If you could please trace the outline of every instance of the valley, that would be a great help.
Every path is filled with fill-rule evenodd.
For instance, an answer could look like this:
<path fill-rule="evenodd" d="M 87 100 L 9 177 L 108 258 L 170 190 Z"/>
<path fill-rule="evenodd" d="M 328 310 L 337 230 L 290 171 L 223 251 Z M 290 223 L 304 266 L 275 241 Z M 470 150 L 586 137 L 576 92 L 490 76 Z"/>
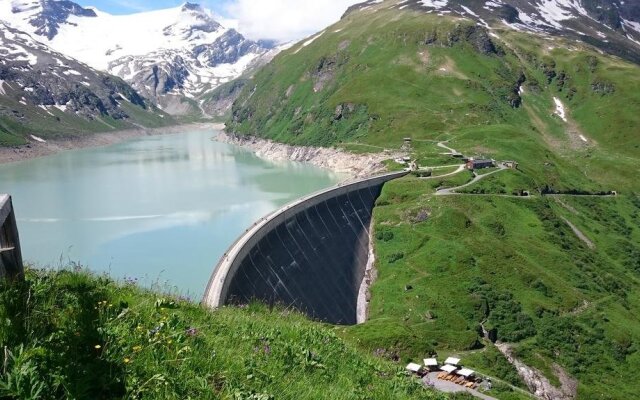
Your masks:
<path fill-rule="evenodd" d="M 191 2 L 168 9 L 117 15 L 65 1 L 0 0 L 0 133 L 0 160 L 12 161 L 72 147 L 112 143 L 158 133 L 179 132 L 190 126 L 225 128 L 214 141 L 198 139 L 177 162 L 187 175 L 175 178 L 176 169 L 160 164 L 152 175 L 159 182 L 173 175 L 179 188 L 193 180 L 218 184 L 229 176 L 241 177 L 236 183 L 256 185 L 278 207 L 285 202 L 277 188 L 288 187 L 300 196 L 341 179 L 327 171 L 360 178 L 405 169 L 408 175 L 385 183 L 370 215 L 371 257 L 364 277 L 366 316 L 351 326 L 310 321 L 299 313 L 314 314 L 292 299 L 279 305 L 277 295 L 298 282 L 278 277 L 284 270 L 305 277 L 297 260 L 273 262 L 269 244 L 257 249 L 271 270 L 267 280 L 253 261 L 256 279 L 264 278 L 265 296 L 210 311 L 166 294 L 82 273 L 28 271 L 30 286 L 75 293 L 62 302 L 72 315 L 85 300 L 77 285 L 91 287 L 92 302 L 107 300 L 114 310 L 101 309 L 84 328 L 104 349 L 83 361 L 102 371 L 127 371 L 109 375 L 112 393 L 135 393 L 142 397 L 258 399 L 293 398 L 471 398 L 468 393 L 444 394 L 404 370 L 406 364 L 455 357 L 494 384 L 480 392 L 500 400 L 541 399 L 634 399 L 640 389 L 634 374 L 640 363 L 640 188 L 637 177 L 640 149 L 640 5 L 628 0 L 370 0 L 350 6 L 338 21 L 292 43 L 246 39 L 233 23 Z M 34 332 L 21 361 L 64 364 L 56 355 L 39 356 L 46 336 L 60 347 L 76 334 L 63 314 Z M 300 226 L 321 224 L 310 217 L 294 216 L 271 237 L 309 237 Z M 222 172 L 210 166 L 246 149 L 260 157 L 238 156 L 249 172 L 244 178 L 234 167 Z M 304 247 L 324 262 L 321 242 L 332 235 L 313 228 L 318 238 Z M 334 288 L 309 285 L 308 291 L 334 300 L 346 294 Z M 292 161 L 324 168 L 317 181 L 304 176 Z M 27 324 L 5 298 L 1 316 Z M 3 327 L 0 339 L 11 338 L 12 353 L 24 344 Z M 33 307 L 43 313 L 53 301 L 41 293 Z M 266 178 L 284 165 L 291 165 L 292 177 Z M 223 150 L 198 167 L 204 147 Z M 353 227 L 341 205 L 334 225 Z M 50 380 L 46 385 L 68 395 L 64 386 Z M 292 245 L 280 253 L 294 257 L 299 249 Z M 154 392 L 143 381 L 157 381 L 161 390 Z M 207 195 L 224 199 L 231 188 Z M 347 198 L 344 209 L 361 212 Z M 88 347 L 83 336 L 71 345 Z M 59 375 L 68 387 L 73 377 Z M 236 358 L 228 346 L 240 349 Z"/>

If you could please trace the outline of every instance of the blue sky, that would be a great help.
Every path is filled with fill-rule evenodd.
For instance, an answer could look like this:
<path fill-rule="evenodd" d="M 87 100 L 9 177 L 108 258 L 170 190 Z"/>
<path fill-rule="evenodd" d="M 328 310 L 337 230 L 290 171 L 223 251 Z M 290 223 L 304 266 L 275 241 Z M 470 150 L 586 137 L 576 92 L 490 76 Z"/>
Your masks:
<path fill-rule="evenodd" d="M 129 14 L 134 12 L 168 8 L 175 7 L 187 1 L 185 0 L 76 0 L 77 3 L 86 6 L 94 6 L 103 11 L 113 14 Z M 229 2 L 226 0 L 214 0 L 198 1 L 190 0 L 194 2 L 201 4 L 214 11 L 225 15 L 225 10 L 223 4 Z"/>
<path fill-rule="evenodd" d="M 364 0 L 189 0 L 204 6 L 223 18 L 228 26 L 236 27 L 242 34 L 251 39 L 273 39 L 280 42 L 295 41 L 309 36 L 324 29 L 338 20 L 347 7 Z M 187 0 L 72 0 L 84 6 L 94 6 L 103 11 L 113 14 L 129 14 L 137 12 L 176 7 L 183 3 Z"/>

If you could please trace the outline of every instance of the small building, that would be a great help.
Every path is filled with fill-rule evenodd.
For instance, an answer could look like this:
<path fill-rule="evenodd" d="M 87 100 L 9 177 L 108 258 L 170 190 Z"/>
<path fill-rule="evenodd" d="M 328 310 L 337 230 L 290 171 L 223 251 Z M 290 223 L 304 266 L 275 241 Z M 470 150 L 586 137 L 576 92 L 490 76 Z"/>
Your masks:
<path fill-rule="evenodd" d="M 402 140 L 406 143 L 410 143 L 412 142 L 412 138 L 410 137 L 406 137 Z"/>
<path fill-rule="evenodd" d="M 456 372 L 456 374 L 462 376 L 467 379 L 474 376 L 475 375 L 475 371 L 472 370 L 467 368 L 463 368 Z"/>
<path fill-rule="evenodd" d="M 486 159 L 470 159 L 466 164 L 466 168 L 470 170 L 474 170 L 488 168 L 494 167 L 494 160 Z"/>
<path fill-rule="evenodd" d="M 440 370 L 446 372 L 450 374 L 454 372 L 457 368 L 456 366 L 447 364 L 440 367 Z"/>
<path fill-rule="evenodd" d="M 406 370 L 413 373 L 418 374 L 421 372 L 422 368 L 422 366 L 418 364 L 414 363 L 410 363 L 406 366 Z"/>
<path fill-rule="evenodd" d="M 424 365 L 428 370 L 433 371 L 437 370 L 438 366 L 438 363 L 436 358 L 428 358 L 423 360 L 424 361 Z"/>
<path fill-rule="evenodd" d="M 461 360 L 458 358 L 453 357 L 449 357 L 445 360 L 445 364 L 447 365 L 458 366 Z"/>
<path fill-rule="evenodd" d="M 507 168 L 513 169 L 517 169 L 518 167 L 518 162 L 509 160 L 511 161 L 504 161 L 502 164 Z"/>

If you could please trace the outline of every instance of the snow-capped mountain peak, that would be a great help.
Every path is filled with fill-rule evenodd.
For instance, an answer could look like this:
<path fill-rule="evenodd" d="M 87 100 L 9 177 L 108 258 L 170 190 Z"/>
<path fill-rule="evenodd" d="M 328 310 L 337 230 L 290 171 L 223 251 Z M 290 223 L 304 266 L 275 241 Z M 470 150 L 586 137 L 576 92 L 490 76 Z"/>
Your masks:
<path fill-rule="evenodd" d="M 209 38 L 206 34 L 214 33 L 224 28 L 216 21 L 212 17 L 209 13 L 198 4 L 190 3 L 186 3 L 180 7 L 180 13 L 175 23 L 168 26 L 163 29 L 164 35 L 170 37 L 177 37 L 189 41 L 205 40 Z"/>
<path fill-rule="evenodd" d="M 79 60 L 96 69 L 106 71 L 125 79 L 137 90 L 168 111 L 178 113 L 187 112 L 189 108 L 179 99 L 184 96 L 193 98 L 239 76 L 249 64 L 267 52 L 269 48 L 245 38 L 237 31 L 224 27 L 215 19 L 210 11 L 195 3 L 185 3 L 177 7 L 127 15 L 112 15 L 93 8 L 84 8 L 68 0 L 0 0 L 0 19 L 30 34 L 56 51 Z"/>
<path fill-rule="evenodd" d="M 59 1 L 49 0 L 14 0 L 10 1 L 5 1 L 3 5 L 4 11 L 1 15 L 6 20 L 10 21 L 19 20 L 18 27 L 23 29 L 29 31 L 27 24 L 31 26 L 36 34 L 51 39 L 56 36 L 61 25 L 67 23 L 69 16 L 88 17 L 96 17 L 96 13 L 92 9 L 84 8 L 70 1 L 64 0 Z M 14 18 L 6 18 L 10 11 Z"/>

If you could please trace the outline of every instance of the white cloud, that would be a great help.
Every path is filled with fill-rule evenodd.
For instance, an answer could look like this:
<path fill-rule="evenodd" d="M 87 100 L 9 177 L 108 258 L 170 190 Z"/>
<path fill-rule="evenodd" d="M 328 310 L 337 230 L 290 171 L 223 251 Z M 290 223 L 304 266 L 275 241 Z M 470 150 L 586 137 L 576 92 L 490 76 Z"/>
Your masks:
<path fill-rule="evenodd" d="M 336 22 L 349 6 L 356 3 L 363 2 L 363 0 L 234 0 L 226 5 L 227 14 L 238 21 L 238 30 L 251 39 L 273 39 L 279 41 L 297 40 L 319 31 Z"/>

